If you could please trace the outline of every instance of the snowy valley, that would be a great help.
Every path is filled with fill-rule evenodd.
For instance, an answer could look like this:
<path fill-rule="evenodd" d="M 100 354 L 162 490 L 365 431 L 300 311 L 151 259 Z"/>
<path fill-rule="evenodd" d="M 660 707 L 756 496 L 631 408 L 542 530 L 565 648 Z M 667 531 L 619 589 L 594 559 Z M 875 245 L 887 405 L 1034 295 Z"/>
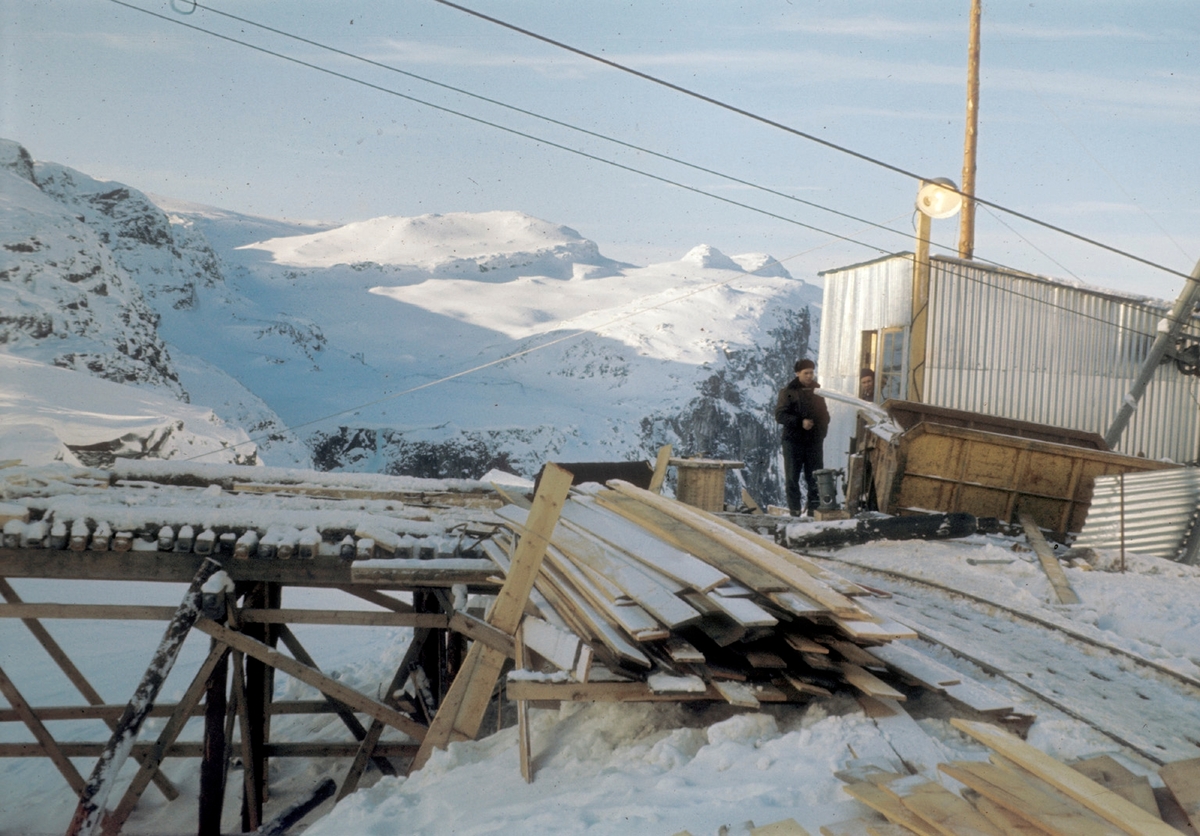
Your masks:
<path fill-rule="evenodd" d="M 648 460 L 666 442 L 679 454 L 745 460 L 745 481 L 761 502 L 779 500 L 773 398 L 796 357 L 815 354 L 821 293 L 766 254 L 730 256 L 701 244 L 675 262 L 639 267 L 610 260 L 576 231 L 515 212 L 380 218 L 341 226 L 285 223 L 145 196 L 128 185 L 100 181 L 54 163 L 35 162 L 20 144 L 0 143 L 3 249 L 0 253 L 0 345 L 10 355 L 156 393 L 209 410 L 229 432 L 247 435 L 215 459 L 430 477 L 477 478 L 495 467 L 531 477 L 544 461 Z M 58 384 L 50 388 L 69 402 L 76 387 Z M 186 432 L 208 433 L 193 417 Z"/>

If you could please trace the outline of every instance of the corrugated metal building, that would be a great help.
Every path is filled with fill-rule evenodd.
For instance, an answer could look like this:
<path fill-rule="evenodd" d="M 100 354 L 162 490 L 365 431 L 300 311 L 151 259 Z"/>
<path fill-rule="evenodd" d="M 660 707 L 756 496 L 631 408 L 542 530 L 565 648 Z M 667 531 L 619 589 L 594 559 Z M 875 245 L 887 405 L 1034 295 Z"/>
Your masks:
<path fill-rule="evenodd" d="M 824 292 L 819 360 L 820 379 L 825 388 L 856 395 L 861 367 L 876 371 L 875 401 L 891 397 L 1104 434 L 1128 392 L 1169 308 L 1118 294 L 946 257 L 931 257 L 927 290 L 914 272 L 913 255 L 904 253 L 822 273 Z M 1183 374 L 1173 361 L 1160 366 L 1117 448 L 1121 452 L 1184 462 L 1200 459 L 1200 378 Z M 843 410 L 835 416 L 829 439 L 837 442 L 853 434 L 853 417 Z M 1200 322 L 1194 319 L 1184 335 L 1200 341 Z M 827 442 L 828 466 L 842 466 L 833 455 L 836 448 Z"/>

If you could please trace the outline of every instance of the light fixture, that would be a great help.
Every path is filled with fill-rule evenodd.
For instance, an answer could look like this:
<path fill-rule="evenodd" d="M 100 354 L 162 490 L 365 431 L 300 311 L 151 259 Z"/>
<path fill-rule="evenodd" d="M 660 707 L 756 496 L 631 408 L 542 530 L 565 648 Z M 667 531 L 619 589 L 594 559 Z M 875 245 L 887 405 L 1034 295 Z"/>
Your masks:
<path fill-rule="evenodd" d="M 958 193 L 956 184 L 948 178 L 935 178 L 935 179 L 923 181 L 917 195 L 916 208 L 924 214 L 932 218 L 941 219 L 948 218 L 956 214 L 961 210 L 963 203 L 963 196 Z"/>

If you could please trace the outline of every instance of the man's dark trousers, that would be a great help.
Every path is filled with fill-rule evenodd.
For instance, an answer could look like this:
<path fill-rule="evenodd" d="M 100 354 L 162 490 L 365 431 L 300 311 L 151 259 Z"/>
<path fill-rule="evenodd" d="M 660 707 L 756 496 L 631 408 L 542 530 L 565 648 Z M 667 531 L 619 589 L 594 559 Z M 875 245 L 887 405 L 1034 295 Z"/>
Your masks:
<path fill-rule="evenodd" d="M 801 496 L 799 480 L 803 471 L 807 495 L 807 507 L 810 515 L 819 504 L 819 495 L 815 471 L 823 468 L 823 440 L 818 440 L 812 444 L 803 444 L 784 437 L 782 441 L 786 497 L 789 510 L 793 515 L 799 514 L 801 509 Z"/>

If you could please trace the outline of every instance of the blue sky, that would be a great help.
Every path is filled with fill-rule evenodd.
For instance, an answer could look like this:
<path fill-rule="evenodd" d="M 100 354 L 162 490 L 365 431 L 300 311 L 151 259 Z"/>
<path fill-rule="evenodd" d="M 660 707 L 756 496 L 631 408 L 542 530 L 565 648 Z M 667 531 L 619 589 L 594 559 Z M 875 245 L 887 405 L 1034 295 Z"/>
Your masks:
<path fill-rule="evenodd" d="M 872 258 L 879 252 L 684 190 L 202 34 L 105 0 L 0 0 L 0 136 L 22 142 L 37 159 L 55 161 L 157 194 L 273 217 L 347 222 L 385 215 L 512 209 L 574 227 L 613 258 L 642 263 L 674 259 L 703 242 L 730 253 L 769 251 L 799 277 L 816 281 L 816 271 Z M 213 8 L 899 230 L 894 234 L 553 125 L 229 20 L 185 1 L 127 0 L 130 4 L 412 96 L 890 251 L 911 249 L 913 181 L 426 0 L 395 3 L 211 0 Z M 1127 250 L 1187 274 L 1200 254 L 1200 2 L 1063 2 L 985 3 L 983 16 L 978 195 Z M 631 2 L 471 0 L 466 5 L 920 174 L 961 179 L 968 0 L 913 2 Z M 979 210 L 976 255 L 1011 266 L 1131 292 L 1174 298 L 1183 280 L 1020 221 Z M 934 222 L 935 240 L 953 246 L 958 220 Z"/>

